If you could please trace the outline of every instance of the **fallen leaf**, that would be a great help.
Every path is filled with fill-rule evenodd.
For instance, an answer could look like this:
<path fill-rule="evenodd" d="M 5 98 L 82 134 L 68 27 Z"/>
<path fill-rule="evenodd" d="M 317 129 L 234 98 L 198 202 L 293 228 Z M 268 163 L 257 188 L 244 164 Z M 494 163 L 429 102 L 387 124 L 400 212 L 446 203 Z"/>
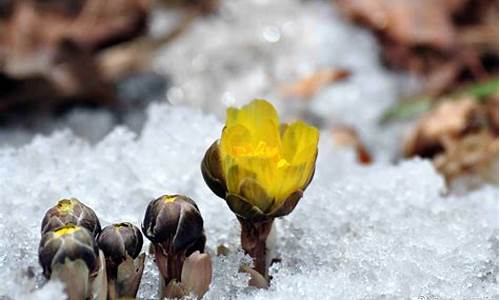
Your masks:
<path fill-rule="evenodd" d="M 312 97 L 323 87 L 333 83 L 334 82 L 345 79 L 349 76 L 349 72 L 345 70 L 329 69 L 325 69 L 309 75 L 291 84 L 280 87 L 279 89 L 282 95 L 289 97 L 294 97 L 306 99 L 310 99 Z"/>

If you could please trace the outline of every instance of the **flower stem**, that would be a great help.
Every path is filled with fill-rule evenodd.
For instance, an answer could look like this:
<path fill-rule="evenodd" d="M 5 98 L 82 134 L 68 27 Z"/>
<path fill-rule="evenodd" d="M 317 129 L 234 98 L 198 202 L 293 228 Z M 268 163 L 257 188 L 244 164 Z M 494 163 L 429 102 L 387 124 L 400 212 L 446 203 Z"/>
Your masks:
<path fill-rule="evenodd" d="M 183 252 L 175 254 L 172 250 L 169 254 L 165 252 L 163 247 L 155 243 L 155 255 L 156 263 L 159 269 L 160 274 L 163 278 L 162 283 L 164 284 L 160 288 L 160 293 L 162 297 L 168 297 L 170 298 L 175 297 L 170 294 L 167 289 L 168 286 L 171 281 L 174 280 L 179 283 L 181 282 L 182 269 L 185 257 L 185 253 Z M 169 248 L 168 246 L 165 248 Z"/>
<path fill-rule="evenodd" d="M 174 254 L 169 254 L 167 258 L 167 271 L 168 271 L 166 279 L 167 284 L 173 279 L 177 280 L 179 283 L 181 280 L 181 276 L 184 259 L 184 253 L 176 255 Z"/>
<path fill-rule="evenodd" d="M 107 285 L 108 283 L 107 289 L 108 295 L 107 293 L 108 300 L 114 300 L 118 299 L 118 295 L 116 287 L 117 276 L 118 270 L 118 266 L 111 260 L 106 260 L 106 267 Z"/>
<path fill-rule="evenodd" d="M 273 219 L 257 222 L 253 222 L 242 218 L 238 218 L 241 226 L 241 245 L 246 254 L 250 255 L 254 262 L 254 269 L 258 272 L 269 282 L 267 259 L 267 254 L 266 241 L 272 227 Z"/>

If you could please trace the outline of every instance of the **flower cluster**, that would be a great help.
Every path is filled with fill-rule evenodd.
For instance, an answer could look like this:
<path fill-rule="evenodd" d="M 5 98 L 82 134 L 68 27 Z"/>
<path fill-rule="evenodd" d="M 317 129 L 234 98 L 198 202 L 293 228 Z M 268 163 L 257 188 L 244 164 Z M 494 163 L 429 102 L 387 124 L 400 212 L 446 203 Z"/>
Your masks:
<path fill-rule="evenodd" d="M 43 219 L 41 229 L 42 236 L 39 248 L 39 260 L 44 272 L 45 277 L 49 279 L 57 279 L 65 283 L 67 295 L 70 300 L 77 299 L 117 299 L 123 297 L 135 297 L 137 293 L 142 276 L 145 254 L 139 256 L 143 242 L 142 235 L 137 227 L 129 223 L 112 224 L 102 230 L 99 220 L 93 210 L 76 199 L 61 199 L 54 207 L 48 210 Z"/>

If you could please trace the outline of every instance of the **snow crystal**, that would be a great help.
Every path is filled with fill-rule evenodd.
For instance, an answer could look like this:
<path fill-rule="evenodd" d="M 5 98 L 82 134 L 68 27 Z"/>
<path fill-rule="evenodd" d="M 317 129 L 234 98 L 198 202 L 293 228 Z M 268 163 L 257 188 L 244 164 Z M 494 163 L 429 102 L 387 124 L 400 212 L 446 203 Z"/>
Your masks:
<path fill-rule="evenodd" d="M 20 296 L 19 299 L 34 300 L 44 299 L 57 300 L 63 300 L 67 299 L 66 295 L 64 292 L 64 285 L 60 282 L 54 281 L 49 282 L 41 288 L 28 295 Z"/>
<path fill-rule="evenodd" d="M 461 196 L 447 196 L 443 180 L 427 161 L 411 160 L 392 167 L 383 163 L 367 167 L 358 166 L 351 154 L 332 149 L 328 134 L 322 135 L 315 179 L 293 213 L 275 223 L 277 236 L 276 251 L 282 262 L 272 266 L 272 285 L 267 291 L 246 287 L 248 276 L 237 272 L 240 262 L 249 260 L 239 250 L 239 224 L 222 200 L 213 195 L 205 185 L 200 172 L 200 162 L 205 150 L 220 133 L 222 125 L 216 118 L 189 108 L 154 104 L 148 111 L 148 120 L 141 134 L 137 135 L 125 128 L 118 127 L 100 142 L 92 145 L 68 131 L 58 132 L 49 137 L 38 137 L 23 148 L 0 148 L 0 197 L 2 201 L 0 212 L 0 296 L 26 300 L 27 294 L 38 299 L 59 299 L 60 289 L 45 285 L 37 259 L 40 223 L 45 211 L 62 197 L 76 197 L 95 209 L 104 226 L 112 222 L 130 221 L 139 226 L 148 202 L 162 194 L 179 193 L 192 197 L 198 204 L 205 221 L 209 252 L 213 253 L 219 244 L 227 245 L 233 251 L 228 257 L 214 257 L 214 279 L 206 299 L 404 299 L 422 296 L 450 299 L 493 298 L 498 295 L 498 203 L 498 188 L 489 187 Z M 157 271 L 149 255 L 140 292 L 142 298 L 155 298 L 158 290 Z"/>

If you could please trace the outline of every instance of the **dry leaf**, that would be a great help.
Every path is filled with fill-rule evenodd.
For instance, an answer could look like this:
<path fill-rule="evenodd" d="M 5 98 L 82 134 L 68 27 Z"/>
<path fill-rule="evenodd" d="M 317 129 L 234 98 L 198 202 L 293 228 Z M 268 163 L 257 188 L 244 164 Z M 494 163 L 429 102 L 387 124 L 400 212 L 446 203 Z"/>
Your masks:
<path fill-rule="evenodd" d="M 365 146 L 362 142 L 357 132 L 354 128 L 347 126 L 337 126 L 331 129 L 332 137 L 335 145 L 343 147 L 350 147 L 356 150 L 357 156 L 359 162 L 363 164 L 369 164 L 372 162 L 372 158 Z"/>
<path fill-rule="evenodd" d="M 479 80 L 498 74 L 498 0 L 479 0 L 475 1 L 459 0 L 336 0 L 334 1 L 349 18 L 374 30 L 382 46 L 384 58 L 390 66 L 399 69 L 406 69 L 421 76 L 425 84 L 425 93 L 436 96 L 441 95 L 450 90 L 457 84 L 467 80 Z"/>
<path fill-rule="evenodd" d="M 492 100 L 482 103 L 466 98 L 458 100 L 443 101 L 431 111 L 423 115 L 416 126 L 408 137 L 404 146 L 404 153 L 406 157 L 417 156 L 432 158 L 436 169 L 445 176 L 448 182 L 458 177 L 466 175 L 477 175 L 486 180 L 494 182 L 495 178 L 498 178 L 498 166 L 494 163 L 498 156 L 498 100 Z"/>
<path fill-rule="evenodd" d="M 280 90 L 281 94 L 288 97 L 294 97 L 308 99 L 312 97 L 323 87 L 333 83 L 333 82 L 347 78 L 349 76 L 349 72 L 344 70 L 326 69 L 307 76 L 304 78 L 292 84 L 281 87 Z"/>

